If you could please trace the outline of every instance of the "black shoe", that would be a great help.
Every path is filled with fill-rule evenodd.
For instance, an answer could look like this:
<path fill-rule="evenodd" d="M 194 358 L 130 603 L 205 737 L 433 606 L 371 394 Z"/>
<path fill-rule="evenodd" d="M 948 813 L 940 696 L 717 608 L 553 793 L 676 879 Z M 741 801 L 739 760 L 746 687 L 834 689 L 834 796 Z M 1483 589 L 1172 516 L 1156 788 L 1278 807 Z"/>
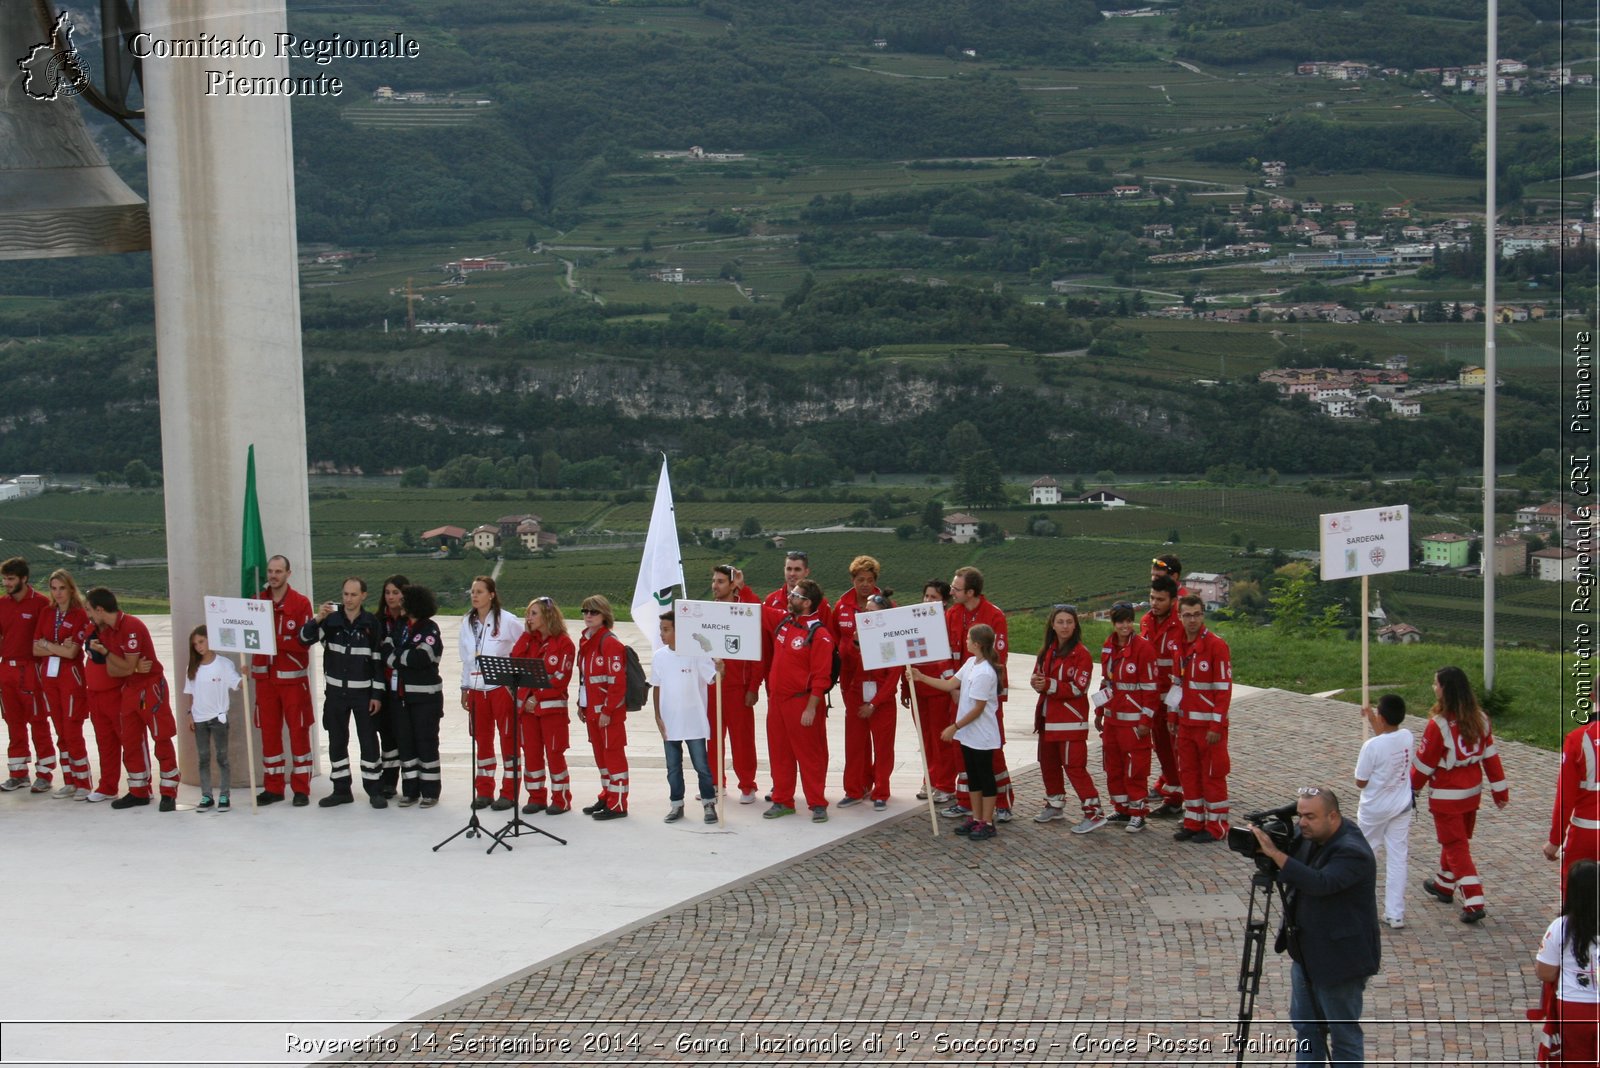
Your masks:
<path fill-rule="evenodd" d="M 1486 909 L 1481 908 L 1473 908 L 1463 909 L 1460 918 L 1461 922 L 1468 924 L 1476 924 L 1486 917 Z"/>
<path fill-rule="evenodd" d="M 148 806 L 150 802 L 150 797 L 139 797 L 129 794 L 110 802 L 111 809 L 126 809 L 134 807 Z"/>
<path fill-rule="evenodd" d="M 1180 842 L 1189 841 L 1198 836 L 1204 836 L 1209 837 L 1202 831 L 1195 831 L 1185 828 L 1181 828 L 1173 834 L 1173 839 Z"/>
<path fill-rule="evenodd" d="M 552 804 L 545 808 L 545 814 L 553 816 L 563 814 L 571 810 L 568 807 L 557 804 Z"/>
<path fill-rule="evenodd" d="M 351 793 L 337 791 L 317 801 L 318 807 L 329 808 L 353 803 L 354 799 Z M 296 795 L 296 805 L 300 804 L 300 795 Z"/>
<path fill-rule="evenodd" d="M 1107 817 L 1107 823 L 1126 823 L 1130 821 L 1132 815 L 1120 812 Z"/>
<path fill-rule="evenodd" d="M 294 807 L 307 807 L 310 803 L 310 799 L 309 794 L 296 792 L 292 803 Z"/>
<path fill-rule="evenodd" d="M 1447 905 L 1454 904 L 1454 892 L 1446 891 L 1437 886 L 1436 882 L 1431 878 L 1423 881 L 1422 886 L 1425 892 L 1440 902 Z"/>
<path fill-rule="evenodd" d="M 493 811 L 503 811 L 508 810 L 514 807 L 514 803 L 512 799 L 508 797 L 501 797 L 495 799 L 490 806 Z"/>
<path fill-rule="evenodd" d="M 388 807 L 388 800 L 383 795 L 370 795 L 368 799 L 371 807 L 375 809 L 384 809 Z"/>
<path fill-rule="evenodd" d="M 397 797 L 398 793 L 397 788 L 390 786 L 384 786 L 382 789 L 382 796 L 386 799 L 391 800 Z"/>
<path fill-rule="evenodd" d="M 1193 844 L 1211 844 L 1219 840 L 1206 831 L 1203 830 L 1198 832 L 1193 832 L 1189 840 Z"/>
<path fill-rule="evenodd" d="M 580 811 L 585 814 L 592 816 L 601 811 L 605 810 L 606 806 L 603 801 L 597 801 L 594 803 L 584 807 Z"/>
<path fill-rule="evenodd" d="M 282 793 L 263 790 L 257 794 L 256 801 L 258 806 L 264 806 L 283 801 L 285 796 Z"/>
<path fill-rule="evenodd" d="M 1183 809 L 1182 805 L 1163 804 L 1151 813 L 1151 817 L 1162 818 L 1170 818 L 1179 817 L 1183 814 Z"/>
<path fill-rule="evenodd" d="M 604 808 L 600 811 L 593 814 L 593 818 L 598 821 L 606 821 L 626 818 L 628 814 L 626 811 L 614 810 L 608 808 Z"/>
<path fill-rule="evenodd" d="M 474 797 L 470 807 L 474 810 L 479 810 L 487 808 L 491 805 L 492 800 L 489 796 L 479 795 Z"/>
<path fill-rule="evenodd" d="M 158 811 L 163 812 L 172 812 L 176 811 L 176 802 L 175 798 L 164 796 L 159 800 Z"/>
<path fill-rule="evenodd" d="M 522 813 L 527 815 L 536 814 L 546 811 L 546 806 L 543 804 L 530 802 L 524 805 L 521 810 Z"/>

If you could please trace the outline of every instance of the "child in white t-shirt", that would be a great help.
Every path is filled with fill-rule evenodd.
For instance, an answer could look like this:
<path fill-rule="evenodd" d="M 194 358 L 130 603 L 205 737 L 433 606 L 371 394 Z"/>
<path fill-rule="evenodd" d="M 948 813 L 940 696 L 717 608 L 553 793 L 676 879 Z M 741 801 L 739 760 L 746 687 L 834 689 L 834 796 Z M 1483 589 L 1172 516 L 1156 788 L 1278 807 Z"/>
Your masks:
<path fill-rule="evenodd" d="M 709 658 L 680 656 L 675 649 L 675 627 L 673 614 L 661 615 L 659 625 L 663 646 L 654 653 L 651 666 L 652 704 L 658 728 L 664 741 L 671 806 L 664 822 L 675 823 L 683 817 L 685 786 L 682 764 L 682 750 L 687 747 L 698 778 L 699 796 L 704 808 L 704 823 L 716 823 L 716 790 L 708 759 L 708 740 L 711 734 L 707 710 L 707 688 L 715 679 L 719 669 L 716 662 Z"/>
<path fill-rule="evenodd" d="M 1361 748 L 1354 774 L 1357 787 L 1361 789 L 1357 823 L 1375 854 L 1386 853 L 1385 899 L 1384 920 L 1391 929 L 1404 927 L 1404 896 L 1408 867 L 1408 836 L 1414 807 L 1410 781 L 1410 768 L 1414 746 L 1413 733 L 1398 726 L 1405 718 L 1405 703 L 1399 695 L 1391 694 L 1381 697 L 1376 708 L 1364 707 L 1363 712 L 1375 734 Z"/>
<path fill-rule="evenodd" d="M 993 628 L 979 623 L 968 631 L 967 650 L 971 655 L 952 679 L 941 679 L 923 675 L 913 667 L 908 669 L 912 681 L 941 690 L 960 692 L 955 721 L 942 732 L 941 739 L 960 743 L 973 804 L 973 816 L 954 830 L 978 842 L 997 836 L 994 817 L 998 791 L 993 764 L 994 752 L 1002 747 L 998 717 L 998 667 L 1000 662 L 995 650 L 996 636 Z"/>
<path fill-rule="evenodd" d="M 209 647 L 206 627 L 202 625 L 191 631 L 189 661 L 183 691 L 187 698 L 191 718 L 190 729 L 195 735 L 202 797 L 196 811 L 229 811 L 228 711 L 231 691 L 239 688 L 243 680 L 232 660 L 220 656 Z M 210 749 L 215 748 L 220 792 L 214 803 L 212 792 Z"/>

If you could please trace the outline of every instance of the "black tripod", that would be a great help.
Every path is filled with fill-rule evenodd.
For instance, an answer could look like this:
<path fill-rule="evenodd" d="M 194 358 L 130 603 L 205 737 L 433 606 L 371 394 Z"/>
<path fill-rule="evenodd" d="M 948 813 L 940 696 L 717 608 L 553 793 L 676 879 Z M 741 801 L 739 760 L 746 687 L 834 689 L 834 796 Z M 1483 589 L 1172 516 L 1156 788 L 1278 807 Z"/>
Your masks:
<path fill-rule="evenodd" d="M 432 851 L 436 851 L 463 834 L 468 838 L 475 838 L 488 833 L 478 817 L 476 804 L 470 811 L 469 819 L 464 826 L 442 841 L 432 847 Z M 472 702 L 468 701 L 469 731 L 474 759 L 476 756 L 476 749 L 475 712 Z M 476 800 L 475 795 L 469 790 L 469 796 Z"/>
<path fill-rule="evenodd" d="M 486 852 L 492 853 L 496 847 L 513 848 L 505 839 L 509 837 L 520 837 L 524 832 L 544 835 L 565 846 L 565 840 L 522 819 L 517 802 L 523 773 L 521 766 L 522 753 L 520 724 L 522 712 L 516 700 L 519 689 L 540 689 L 549 687 L 549 680 L 542 659 L 479 656 L 477 662 L 485 681 L 507 686 L 513 697 L 513 751 L 518 761 L 518 771 L 513 783 L 511 818 L 501 830 L 492 835 L 493 842 Z"/>
<path fill-rule="evenodd" d="M 1259 868 L 1252 878 L 1243 949 L 1238 984 L 1240 999 L 1234 1042 L 1237 1053 L 1236 1065 L 1242 1066 L 1261 977 L 1274 888 L 1276 882 L 1275 873 L 1269 866 Z M 1258 855 L 1257 861 L 1259 865 L 1266 859 Z M 1261 903 L 1258 917 L 1258 899 Z"/>

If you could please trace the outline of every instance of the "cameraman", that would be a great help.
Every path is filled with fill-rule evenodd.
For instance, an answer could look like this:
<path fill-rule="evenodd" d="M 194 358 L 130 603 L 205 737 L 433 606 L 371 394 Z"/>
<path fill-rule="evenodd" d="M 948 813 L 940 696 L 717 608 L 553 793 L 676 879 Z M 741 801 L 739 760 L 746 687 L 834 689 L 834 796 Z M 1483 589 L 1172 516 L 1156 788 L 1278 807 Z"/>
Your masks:
<path fill-rule="evenodd" d="M 1262 853 L 1279 869 L 1277 879 L 1284 891 L 1284 919 L 1274 948 L 1279 953 L 1287 949 L 1292 960 L 1291 1019 L 1300 1043 L 1297 1064 L 1361 1065 L 1365 1054 L 1360 1020 L 1365 981 L 1379 970 L 1380 948 L 1376 896 L 1376 862 L 1370 847 L 1354 823 L 1343 821 L 1335 793 L 1324 787 L 1302 787 L 1295 807 L 1301 832 L 1292 857 L 1278 848 L 1260 827 L 1251 826 Z"/>

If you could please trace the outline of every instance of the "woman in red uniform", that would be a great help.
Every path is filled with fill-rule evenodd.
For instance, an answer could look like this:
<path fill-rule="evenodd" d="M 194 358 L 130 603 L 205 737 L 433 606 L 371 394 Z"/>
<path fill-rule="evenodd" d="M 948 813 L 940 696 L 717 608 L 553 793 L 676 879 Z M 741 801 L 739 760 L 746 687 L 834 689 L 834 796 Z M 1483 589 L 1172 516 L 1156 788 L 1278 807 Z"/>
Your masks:
<path fill-rule="evenodd" d="M 558 816 L 571 809 L 570 779 L 565 754 L 569 746 L 567 707 L 576 651 L 558 607 L 550 597 L 542 596 L 529 602 L 526 612 L 526 630 L 514 646 L 511 657 L 542 660 L 550 683 L 544 688 L 518 690 L 518 701 L 525 789 L 528 799 L 522 810 L 524 814 L 545 813 Z"/>
<path fill-rule="evenodd" d="M 1034 820 L 1041 823 L 1064 818 L 1066 780 L 1070 780 L 1080 800 L 1082 819 L 1073 829 L 1074 833 L 1088 833 L 1107 823 L 1097 788 L 1087 769 L 1087 744 L 1089 728 L 1089 687 L 1094 665 L 1081 637 L 1077 612 L 1074 606 L 1055 604 L 1045 624 L 1045 643 L 1039 654 L 1029 683 L 1040 698 L 1034 729 L 1039 736 L 1038 755 L 1046 794 L 1045 807 Z"/>
<path fill-rule="evenodd" d="M 34 654 L 37 663 L 42 703 L 57 736 L 64 782 L 53 797 L 87 800 L 92 789 L 84 728 L 88 707 L 82 666 L 86 639 L 92 627 L 75 581 L 67 570 L 55 570 L 48 579 L 51 607 L 40 613 L 34 633 Z"/>
<path fill-rule="evenodd" d="M 1505 808 L 1509 801 L 1509 791 L 1487 717 L 1479 705 L 1464 672 L 1458 667 L 1443 667 L 1435 674 L 1434 685 L 1436 700 L 1418 749 L 1413 757 L 1412 787 L 1415 792 L 1432 781 L 1429 802 L 1441 851 L 1439 874 L 1421 884 L 1427 893 L 1448 905 L 1459 890 L 1462 900 L 1461 922 L 1476 923 L 1486 915 L 1482 885 L 1469 848 L 1481 799 L 1485 770 L 1496 807 Z"/>
<path fill-rule="evenodd" d="M 890 776 L 894 763 L 894 745 L 897 717 L 895 699 L 905 673 L 903 665 L 869 670 L 861 667 L 846 693 L 846 762 L 844 772 L 844 799 L 839 802 L 840 808 L 859 803 L 869 796 L 876 811 L 886 810 L 890 790 Z M 892 589 L 867 595 L 858 611 L 868 613 L 893 608 Z M 860 653 L 855 654 L 859 665 Z"/>
<path fill-rule="evenodd" d="M 902 676 L 900 702 L 903 707 L 911 707 L 911 688 L 914 684 L 924 754 L 927 762 L 927 784 L 917 795 L 917 800 L 926 800 L 928 786 L 932 789 L 934 803 L 945 806 L 954 800 L 956 775 L 962 768 L 962 757 L 959 743 L 943 741 L 942 732 L 955 721 L 955 707 L 950 693 L 922 683 L 913 683 L 907 673 Z M 936 579 L 925 583 L 922 602 L 940 604 L 942 611 L 949 608 L 951 595 L 949 583 Z M 919 672 L 933 677 L 946 679 L 954 676 L 956 660 L 948 659 L 920 665 Z"/>

